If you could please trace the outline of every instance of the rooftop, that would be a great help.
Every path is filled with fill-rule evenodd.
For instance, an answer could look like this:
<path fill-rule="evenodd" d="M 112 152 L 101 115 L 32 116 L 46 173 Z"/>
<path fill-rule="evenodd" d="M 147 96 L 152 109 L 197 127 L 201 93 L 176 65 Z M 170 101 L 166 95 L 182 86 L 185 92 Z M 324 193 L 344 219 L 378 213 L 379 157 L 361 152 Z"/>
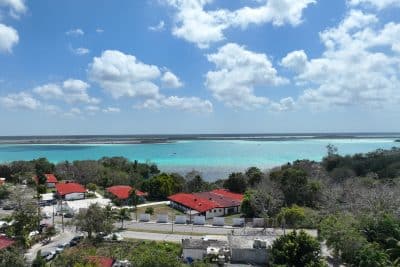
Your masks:
<path fill-rule="evenodd" d="M 101 267 L 112 267 L 114 262 L 115 261 L 111 258 L 102 256 L 88 256 L 88 261 L 93 264 L 96 264 L 96 266 Z"/>
<path fill-rule="evenodd" d="M 182 239 L 182 248 L 185 249 L 206 249 L 209 247 L 218 247 L 220 248 L 229 246 L 227 241 L 208 239 Z"/>
<path fill-rule="evenodd" d="M 86 190 L 81 184 L 75 183 L 57 183 L 56 186 L 57 193 L 62 196 L 72 193 L 85 193 L 86 191 Z"/>
<path fill-rule="evenodd" d="M 15 240 L 9 238 L 4 236 L 0 236 L 0 250 L 7 248 L 11 246 L 15 243 Z"/>
<path fill-rule="evenodd" d="M 107 188 L 107 192 L 111 193 L 119 199 L 123 200 L 128 198 L 131 191 L 135 189 L 130 186 L 126 185 L 118 185 L 114 186 Z M 136 190 L 136 195 L 140 197 L 146 196 L 146 193 L 142 192 L 143 191 Z"/>
<path fill-rule="evenodd" d="M 49 183 L 58 183 L 58 181 L 54 174 L 44 174 L 46 178 L 46 182 Z M 38 177 L 36 176 L 34 176 L 34 180 L 35 180 L 37 184 L 38 182 Z"/>

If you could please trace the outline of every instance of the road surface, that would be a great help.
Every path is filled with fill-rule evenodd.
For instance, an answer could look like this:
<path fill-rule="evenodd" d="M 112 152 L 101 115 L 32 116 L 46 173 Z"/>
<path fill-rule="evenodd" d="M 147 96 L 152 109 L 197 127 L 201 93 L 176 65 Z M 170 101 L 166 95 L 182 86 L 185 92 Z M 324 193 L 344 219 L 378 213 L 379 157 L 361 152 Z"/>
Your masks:
<path fill-rule="evenodd" d="M 190 238 L 195 239 L 199 239 L 203 238 L 200 236 L 196 236 L 177 234 L 172 234 L 150 233 L 144 232 L 126 231 L 122 231 L 124 232 L 120 232 L 120 233 L 123 238 L 138 239 L 146 240 L 163 241 L 171 242 L 180 243 L 182 239 L 188 239 Z M 226 236 L 223 236 L 220 235 L 216 236 L 207 236 L 210 238 L 221 239 L 225 239 L 226 241 Z"/>

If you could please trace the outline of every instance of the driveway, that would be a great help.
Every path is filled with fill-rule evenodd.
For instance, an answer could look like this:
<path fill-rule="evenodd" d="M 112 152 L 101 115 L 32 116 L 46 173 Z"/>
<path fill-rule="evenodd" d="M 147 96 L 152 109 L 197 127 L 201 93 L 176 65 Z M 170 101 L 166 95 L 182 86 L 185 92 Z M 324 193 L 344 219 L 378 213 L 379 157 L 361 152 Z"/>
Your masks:
<path fill-rule="evenodd" d="M 200 239 L 203 237 L 199 236 L 184 235 L 178 234 L 172 234 L 150 233 L 144 232 L 126 231 L 122 231 L 124 232 L 120 232 L 121 236 L 125 238 L 135 239 L 150 240 L 159 241 L 163 241 L 179 243 L 184 239 L 190 239 L 188 238 L 196 239 Z M 219 236 L 208 236 L 208 238 L 213 238 L 221 240 L 227 240 L 225 236 L 217 235 Z"/>

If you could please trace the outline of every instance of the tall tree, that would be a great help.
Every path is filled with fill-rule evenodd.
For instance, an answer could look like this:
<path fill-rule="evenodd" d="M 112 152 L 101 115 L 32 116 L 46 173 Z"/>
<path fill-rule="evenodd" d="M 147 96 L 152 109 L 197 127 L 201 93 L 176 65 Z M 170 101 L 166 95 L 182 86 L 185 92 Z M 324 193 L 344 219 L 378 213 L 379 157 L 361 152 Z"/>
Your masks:
<path fill-rule="evenodd" d="M 247 187 L 247 182 L 246 178 L 243 174 L 243 173 L 238 172 L 240 173 L 234 173 L 230 174 L 229 178 L 224 182 L 224 188 L 236 193 L 243 193 L 246 191 Z"/>

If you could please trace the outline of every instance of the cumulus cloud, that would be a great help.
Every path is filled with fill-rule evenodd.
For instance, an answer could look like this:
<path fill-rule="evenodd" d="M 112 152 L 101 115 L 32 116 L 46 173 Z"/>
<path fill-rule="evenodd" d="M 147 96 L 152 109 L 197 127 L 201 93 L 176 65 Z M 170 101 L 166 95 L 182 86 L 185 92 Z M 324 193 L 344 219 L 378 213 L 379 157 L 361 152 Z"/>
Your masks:
<path fill-rule="evenodd" d="M 162 19 L 157 25 L 152 26 L 151 25 L 148 29 L 151 31 L 160 32 L 158 31 L 163 31 L 165 27 L 165 23 Z"/>
<path fill-rule="evenodd" d="M 119 98 L 124 96 L 135 97 L 157 97 L 159 94 L 159 88 L 154 81 L 160 77 L 161 73 L 158 67 L 154 65 L 148 65 L 137 60 L 135 56 L 122 53 L 122 52 L 114 50 L 105 50 L 100 57 L 95 57 L 89 67 L 88 73 L 91 80 L 98 84 L 115 98 Z"/>
<path fill-rule="evenodd" d="M 400 25 L 392 22 L 380 27 L 378 19 L 375 15 L 365 13 L 358 10 L 351 10 L 343 21 L 336 27 L 328 29 L 320 34 L 321 39 L 325 47 L 325 51 L 320 58 L 308 59 L 304 52 L 296 51 L 288 54 L 282 61 L 283 65 L 297 72 L 296 80 L 308 87 L 300 97 L 300 102 L 319 107 L 361 105 L 366 105 L 370 107 L 381 107 L 400 103 L 400 96 L 399 92 L 400 84 L 400 50 L 398 45 L 400 41 Z"/>
<path fill-rule="evenodd" d="M 9 8 L 9 13 L 12 17 L 17 18 L 19 18 L 20 15 L 25 13 L 27 10 L 27 8 L 24 0 L 0 0 L 0 7 Z"/>
<path fill-rule="evenodd" d="M 52 83 L 39 86 L 34 88 L 33 92 L 39 96 L 44 99 L 57 99 L 62 100 L 68 103 L 76 103 L 97 104 L 101 101 L 97 98 L 91 97 L 87 91 L 90 85 L 83 81 L 74 79 L 69 79 L 60 84 Z"/>
<path fill-rule="evenodd" d="M 100 34 L 104 32 L 104 29 L 100 28 L 98 28 L 97 27 L 96 32 Z"/>
<path fill-rule="evenodd" d="M 166 71 L 161 78 L 162 87 L 167 88 L 179 88 L 183 86 L 182 82 L 179 79 L 176 75 L 169 71 Z"/>
<path fill-rule="evenodd" d="M 229 43 L 219 49 L 217 53 L 206 56 L 210 62 L 214 63 L 216 67 L 216 71 L 209 71 L 206 76 L 206 85 L 216 99 L 231 107 L 244 108 L 249 109 L 266 106 L 269 102 L 268 98 L 261 96 L 256 96 L 254 90 L 257 87 L 273 87 L 288 83 L 287 80 L 279 76 L 276 70 L 268 58 L 265 54 L 256 53 L 248 50 L 244 47 L 234 43 Z"/>
<path fill-rule="evenodd" d="M 150 99 L 146 100 L 143 104 L 135 107 L 150 109 L 156 109 L 167 108 L 198 113 L 211 113 L 213 110 L 213 106 L 211 102 L 207 100 L 203 100 L 199 98 L 195 97 L 186 97 L 171 96 L 167 97 L 162 97 L 158 99 Z"/>
<path fill-rule="evenodd" d="M 364 5 L 374 7 L 380 10 L 390 7 L 400 7 L 400 0 L 348 0 L 349 5 L 352 6 L 359 6 Z"/>
<path fill-rule="evenodd" d="M 31 94 L 24 92 L 19 92 L 21 93 L 9 94 L 4 97 L 0 97 L 0 104 L 5 107 L 7 108 L 14 109 L 22 109 L 35 110 L 40 109 L 41 105 L 40 101 L 34 98 Z"/>
<path fill-rule="evenodd" d="M 257 25 L 271 23 L 276 26 L 281 26 L 285 24 L 289 24 L 295 26 L 302 22 L 302 18 L 303 10 L 311 4 L 315 3 L 315 0 L 262 0 L 260 5 L 255 7 L 243 7 L 236 10 L 216 9 L 212 10 L 206 9 L 207 5 L 213 3 L 213 0 L 165 0 L 163 1 L 176 10 L 175 19 L 175 24 L 172 30 L 173 35 L 196 44 L 201 48 L 207 48 L 211 43 L 220 41 L 225 39 L 224 32 L 227 28 L 236 27 L 245 28 L 252 24 Z"/>
<path fill-rule="evenodd" d="M 292 97 L 282 98 L 279 102 L 272 102 L 270 105 L 271 110 L 280 112 L 287 111 L 294 109 L 295 105 L 295 102 L 293 98 Z"/>
<path fill-rule="evenodd" d="M 69 36 L 75 36 L 73 37 L 83 36 L 85 34 L 83 30 L 79 28 L 75 28 L 77 29 L 72 29 L 67 31 L 65 34 Z"/>
<path fill-rule="evenodd" d="M 11 53 L 13 48 L 19 41 L 19 36 L 17 31 L 13 28 L 0 23 L 0 53 Z"/>

